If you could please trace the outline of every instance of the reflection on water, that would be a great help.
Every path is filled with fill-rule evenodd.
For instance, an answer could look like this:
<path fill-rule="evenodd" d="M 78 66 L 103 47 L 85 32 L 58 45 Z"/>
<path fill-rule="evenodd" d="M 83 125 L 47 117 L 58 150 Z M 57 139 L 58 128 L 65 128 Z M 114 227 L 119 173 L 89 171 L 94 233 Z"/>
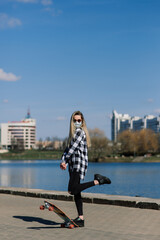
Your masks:
<path fill-rule="evenodd" d="M 15 187 L 36 188 L 50 190 L 62 190 L 63 187 L 64 189 L 63 190 L 67 190 L 66 185 L 66 181 L 68 181 L 68 176 L 67 171 L 63 172 L 63 174 L 59 167 L 60 161 L 1 161 L 0 164 L 0 185 L 6 187 L 10 186 L 11 187 Z"/>
<path fill-rule="evenodd" d="M 28 187 L 36 182 L 34 180 L 35 178 L 35 177 L 33 169 L 23 169 L 23 171 L 17 169 L 17 171 L 12 171 L 12 169 L 4 168 L 2 168 L 0 172 L 0 180 L 1 186 L 7 187 L 8 186 L 14 186 L 14 185 L 18 187 L 19 185 L 19 187 L 23 186 Z"/>
<path fill-rule="evenodd" d="M 92 181 L 95 173 L 99 173 L 108 176 L 112 181 L 112 185 L 106 185 L 96 186 L 85 191 L 87 192 L 111 194 L 118 195 L 141 196 L 155 198 L 160 198 L 160 184 L 159 180 L 160 172 L 160 163 L 89 163 L 88 171 L 86 176 L 85 181 Z M 67 191 L 68 179 L 68 171 L 62 171 L 59 167 L 61 161 L 41 161 L 38 160 L 34 161 L 0 161 L 0 185 L 6 187 L 20 187 L 41 189 L 50 190 Z"/>

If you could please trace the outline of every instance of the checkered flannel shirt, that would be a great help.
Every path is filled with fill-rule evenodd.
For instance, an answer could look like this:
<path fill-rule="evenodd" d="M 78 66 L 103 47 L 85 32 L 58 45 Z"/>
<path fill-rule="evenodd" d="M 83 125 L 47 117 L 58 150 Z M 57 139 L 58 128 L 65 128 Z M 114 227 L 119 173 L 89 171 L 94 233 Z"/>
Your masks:
<path fill-rule="evenodd" d="M 74 136 L 68 149 L 67 148 L 62 156 L 62 162 L 68 163 L 69 165 L 69 171 L 73 171 L 74 169 L 78 172 L 80 173 L 80 179 L 84 179 L 85 174 L 87 170 L 88 162 L 88 152 L 87 148 L 86 135 L 84 131 L 80 128 L 77 128 L 75 132 Z"/>

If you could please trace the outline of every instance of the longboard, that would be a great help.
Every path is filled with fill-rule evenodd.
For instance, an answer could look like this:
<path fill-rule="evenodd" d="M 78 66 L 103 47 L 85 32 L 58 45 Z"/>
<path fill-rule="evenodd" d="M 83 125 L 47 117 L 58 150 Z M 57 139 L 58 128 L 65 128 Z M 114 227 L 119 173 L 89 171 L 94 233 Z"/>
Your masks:
<path fill-rule="evenodd" d="M 47 201 L 44 201 L 44 205 L 42 205 L 40 206 L 40 210 L 49 209 L 47 210 L 52 211 L 56 213 L 60 218 L 64 220 L 64 223 L 61 224 L 61 227 L 66 227 L 71 229 L 75 227 L 79 227 L 71 218 L 66 215 L 68 214 L 66 214 L 58 207 L 54 204 Z"/>

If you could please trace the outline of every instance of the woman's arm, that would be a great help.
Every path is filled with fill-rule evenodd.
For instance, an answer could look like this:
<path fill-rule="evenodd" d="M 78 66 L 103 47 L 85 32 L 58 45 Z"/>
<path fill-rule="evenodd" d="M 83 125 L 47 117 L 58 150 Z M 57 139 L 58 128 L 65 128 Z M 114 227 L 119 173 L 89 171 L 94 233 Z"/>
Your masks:
<path fill-rule="evenodd" d="M 82 140 L 83 136 L 83 131 L 79 129 L 78 129 L 75 134 L 75 136 L 68 150 L 68 151 L 65 156 L 65 162 L 68 162 L 71 156 L 74 152 L 77 147 Z"/>
<path fill-rule="evenodd" d="M 63 170 L 66 170 L 68 163 L 66 163 L 66 161 L 65 157 L 68 151 L 68 147 L 67 147 L 64 152 L 61 158 L 60 168 Z"/>

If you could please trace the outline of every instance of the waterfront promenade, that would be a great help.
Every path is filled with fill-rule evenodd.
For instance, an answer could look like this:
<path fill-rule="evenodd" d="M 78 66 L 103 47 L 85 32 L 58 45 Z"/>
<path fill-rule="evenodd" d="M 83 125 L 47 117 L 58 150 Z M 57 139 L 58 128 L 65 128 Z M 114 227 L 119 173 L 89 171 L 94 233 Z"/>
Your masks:
<path fill-rule="evenodd" d="M 43 239 L 47 240 L 54 239 L 75 239 L 77 240 L 82 239 L 91 240 L 89 239 L 112 240 L 160 240 L 160 230 L 159 226 L 160 220 L 160 211 L 154 209 L 159 209 L 159 200 L 140 198 L 113 196 L 109 196 L 96 194 L 84 194 L 85 201 L 84 205 L 85 221 L 85 228 L 67 229 L 60 228 L 60 224 L 62 221 L 56 214 L 48 211 L 40 211 L 39 207 L 43 202 L 43 196 L 52 198 L 63 199 L 63 201 L 61 200 L 49 199 L 66 212 L 71 217 L 76 217 L 76 211 L 74 203 L 67 193 L 59 192 L 48 192 L 41 190 L 14 189 L 0 188 L 0 212 L 1 216 L 0 221 L 0 239 L 4 240 L 27 239 L 39 240 Z M 97 202 L 99 198 L 99 204 L 94 203 L 93 204 L 95 198 Z M 131 202 L 134 206 L 130 207 L 123 207 L 126 205 L 131 206 Z M 107 198 L 111 202 L 106 203 Z M 133 204 L 136 201 L 137 206 Z"/>

